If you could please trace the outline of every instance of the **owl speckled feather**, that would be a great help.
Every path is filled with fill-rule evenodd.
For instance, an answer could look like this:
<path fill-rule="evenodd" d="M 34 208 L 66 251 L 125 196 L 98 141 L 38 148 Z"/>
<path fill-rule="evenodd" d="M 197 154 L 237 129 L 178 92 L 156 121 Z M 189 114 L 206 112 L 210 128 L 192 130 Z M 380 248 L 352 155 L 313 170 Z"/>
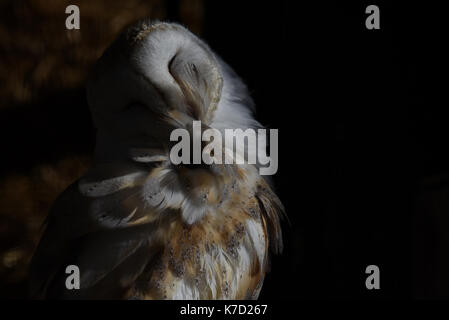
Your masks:
<path fill-rule="evenodd" d="M 123 32 L 100 59 L 87 85 L 87 97 L 97 131 L 96 147 L 93 166 L 83 177 L 68 188 L 56 201 L 46 221 L 47 226 L 31 263 L 30 276 L 30 289 L 32 298 L 92 299 L 253 299 L 258 297 L 268 266 L 269 251 L 278 252 L 282 249 L 280 222 L 283 206 L 265 179 L 259 175 L 257 166 L 248 164 L 173 165 L 169 159 L 170 133 L 177 128 L 192 130 L 192 121 L 199 119 L 204 127 L 220 130 L 262 128 L 253 117 L 254 106 L 245 86 L 235 73 L 198 38 L 182 26 L 172 23 L 141 21 Z M 76 264 L 80 271 L 80 290 L 67 290 L 65 267 Z"/>

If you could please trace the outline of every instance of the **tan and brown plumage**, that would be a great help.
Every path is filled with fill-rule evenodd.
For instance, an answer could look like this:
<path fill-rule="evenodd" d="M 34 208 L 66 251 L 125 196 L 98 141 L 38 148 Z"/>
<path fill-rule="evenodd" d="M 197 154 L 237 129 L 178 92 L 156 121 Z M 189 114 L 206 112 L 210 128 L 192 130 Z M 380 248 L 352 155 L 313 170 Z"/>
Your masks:
<path fill-rule="evenodd" d="M 267 270 L 269 247 L 275 252 L 281 251 L 282 243 L 279 220 L 283 206 L 255 165 L 201 165 L 197 166 L 173 165 L 168 158 L 169 132 L 175 128 L 189 128 L 191 120 L 201 120 L 206 126 L 220 130 L 227 128 L 252 128 L 261 126 L 251 117 L 252 101 L 240 80 L 203 42 L 179 25 L 144 21 L 128 29 L 102 57 L 88 85 L 88 97 L 97 130 L 97 146 L 93 167 L 58 198 L 47 220 L 47 227 L 31 263 L 30 286 L 32 298 L 138 299 L 257 299 Z M 65 286 L 65 267 L 72 263 L 80 268 L 81 286 L 80 290 L 67 290 Z"/>

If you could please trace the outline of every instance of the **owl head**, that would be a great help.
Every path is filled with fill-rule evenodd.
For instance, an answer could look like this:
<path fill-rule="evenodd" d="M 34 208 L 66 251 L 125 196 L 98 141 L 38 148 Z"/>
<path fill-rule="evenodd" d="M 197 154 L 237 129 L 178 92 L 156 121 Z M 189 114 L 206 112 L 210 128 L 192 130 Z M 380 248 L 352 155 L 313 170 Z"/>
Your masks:
<path fill-rule="evenodd" d="M 253 102 L 249 95 L 246 87 L 238 77 L 203 41 L 179 24 L 144 20 L 126 29 L 105 52 L 98 62 L 87 84 L 87 96 L 97 133 L 97 156 L 106 158 L 115 157 L 126 157 L 130 150 L 142 148 L 166 149 L 169 142 L 170 132 L 177 128 L 190 128 L 194 120 L 199 120 L 206 126 L 220 130 L 240 128 L 242 129 L 259 127 L 258 122 L 253 119 Z"/>

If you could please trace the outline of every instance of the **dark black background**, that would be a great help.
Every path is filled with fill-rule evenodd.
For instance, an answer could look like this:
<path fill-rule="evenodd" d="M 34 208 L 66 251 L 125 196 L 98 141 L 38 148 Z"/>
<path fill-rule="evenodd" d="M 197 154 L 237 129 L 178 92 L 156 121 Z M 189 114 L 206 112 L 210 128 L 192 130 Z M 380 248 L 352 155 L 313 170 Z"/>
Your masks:
<path fill-rule="evenodd" d="M 255 6 L 246 2 L 234 7 L 226 3 L 208 3 L 206 10 L 206 41 L 239 72 L 249 85 L 258 108 L 258 117 L 264 125 L 279 129 L 280 143 L 279 170 L 275 180 L 278 192 L 286 207 L 291 224 L 285 223 L 285 250 L 283 256 L 273 258 L 272 270 L 264 285 L 262 298 L 370 298 L 449 297 L 448 243 L 446 233 L 449 210 L 447 173 L 449 168 L 447 145 L 449 130 L 447 123 L 447 98 L 442 96 L 447 84 L 443 75 L 443 20 L 439 17 L 443 9 L 428 3 L 401 2 L 329 1 L 305 2 L 285 1 Z M 379 265 L 381 273 L 381 290 L 368 291 L 365 287 L 365 267 L 371 264 Z M 365 29 L 365 9 L 370 3 L 380 6 L 381 30 Z"/>
<path fill-rule="evenodd" d="M 284 221 L 284 253 L 274 258 L 260 298 L 374 298 L 449 297 L 449 159 L 447 144 L 449 136 L 446 74 L 443 70 L 445 33 L 442 8 L 427 2 L 367 1 L 285 1 L 204 1 L 203 37 L 213 50 L 223 57 L 247 83 L 257 106 L 257 118 L 266 126 L 279 129 L 279 170 L 274 178 L 276 189 L 286 209 L 290 222 Z M 51 99 L 40 98 L 40 107 L 23 114 L 26 109 L 2 111 L 0 121 L 3 148 L 15 155 L 2 158 L 1 176 L 12 170 L 27 170 L 31 165 L 26 155 L 32 152 L 34 162 L 56 159 L 62 154 L 89 152 L 93 149 L 93 130 L 82 87 L 72 92 L 51 93 Z M 365 9 L 370 3 L 380 6 L 381 30 L 365 29 Z M 380 267 L 381 290 L 367 290 L 365 268 L 372 264 Z M 178 21 L 177 1 L 173 1 L 167 12 L 169 20 Z M 68 108 L 61 109 L 58 101 L 69 99 Z M 19 128 L 20 134 L 4 138 Z"/>

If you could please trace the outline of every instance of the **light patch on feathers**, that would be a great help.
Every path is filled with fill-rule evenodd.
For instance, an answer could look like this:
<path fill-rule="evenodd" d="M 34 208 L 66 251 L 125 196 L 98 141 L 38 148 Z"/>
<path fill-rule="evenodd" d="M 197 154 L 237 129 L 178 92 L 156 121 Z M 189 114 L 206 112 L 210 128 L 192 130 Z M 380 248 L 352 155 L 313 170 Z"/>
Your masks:
<path fill-rule="evenodd" d="M 217 247 L 202 256 L 202 268 L 204 272 L 206 287 L 202 287 L 197 284 L 194 279 L 187 277 L 181 278 L 175 282 L 173 299 L 222 299 L 226 300 L 236 297 L 241 281 L 245 281 L 250 274 L 251 256 L 252 249 L 249 243 L 244 244 L 242 243 L 237 250 L 238 252 L 238 257 L 237 261 L 231 257 L 221 248 Z"/>
<path fill-rule="evenodd" d="M 247 235 L 251 242 L 253 247 L 256 251 L 257 255 L 260 265 L 264 265 L 265 254 L 267 249 L 266 244 L 264 233 L 261 224 L 251 219 L 247 219 L 246 224 Z"/>
<path fill-rule="evenodd" d="M 147 148 L 130 148 L 129 153 L 130 157 L 135 161 L 141 163 L 160 162 L 164 162 L 169 160 L 169 157 L 164 153 L 166 152 L 159 150 L 161 149 Z"/>
<path fill-rule="evenodd" d="M 183 280 L 177 282 L 176 285 L 176 289 L 172 298 L 175 300 L 182 300 L 187 299 L 192 300 L 196 300 L 200 299 L 200 293 L 198 288 L 189 281 L 187 279 L 183 279 Z"/>
<path fill-rule="evenodd" d="M 192 224 L 199 220 L 206 214 L 207 210 L 207 206 L 203 204 L 195 204 L 193 200 L 186 197 L 183 202 L 181 207 L 182 209 L 182 215 L 183 221 L 184 221 L 188 224 Z"/>
<path fill-rule="evenodd" d="M 165 168 L 163 169 L 157 169 L 156 173 L 151 176 L 145 183 L 142 189 L 142 197 L 146 205 L 160 210 L 169 209 L 181 209 L 183 221 L 188 224 L 192 224 L 200 220 L 207 213 L 209 205 L 195 198 L 185 190 L 182 187 L 182 183 L 174 170 Z"/>
<path fill-rule="evenodd" d="M 85 196 L 90 197 L 99 197 L 111 194 L 121 190 L 125 188 L 133 186 L 140 180 L 144 178 L 148 174 L 145 172 L 134 172 L 122 176 L 96 181 L 89 181 L 85 179 L 81 179 L 78 184 L 80 193 Z"/>
<path fill-rule="evenodd" d="M 142 197 L 146 205 L 161 210 L 168 208 L 178 209 L 181 207 L 184 197 L 175 173 L 170 169 L 157 169 L 145 183 L 142 189 Z"/>
<path fill-rule="evenodd" d="M 224 81 L 223 82 L 222 94 L 216 110 L 210 127 L 223 131 L 226 129 L 234 129 L 239 128 L 243 129 L 252 128 L 262 128 L 261 124 L 253 118 L 254 103 L 248 92 L 246 85 L 242 81 L 228 65 L 222 60 L 218 58 Z"/>

